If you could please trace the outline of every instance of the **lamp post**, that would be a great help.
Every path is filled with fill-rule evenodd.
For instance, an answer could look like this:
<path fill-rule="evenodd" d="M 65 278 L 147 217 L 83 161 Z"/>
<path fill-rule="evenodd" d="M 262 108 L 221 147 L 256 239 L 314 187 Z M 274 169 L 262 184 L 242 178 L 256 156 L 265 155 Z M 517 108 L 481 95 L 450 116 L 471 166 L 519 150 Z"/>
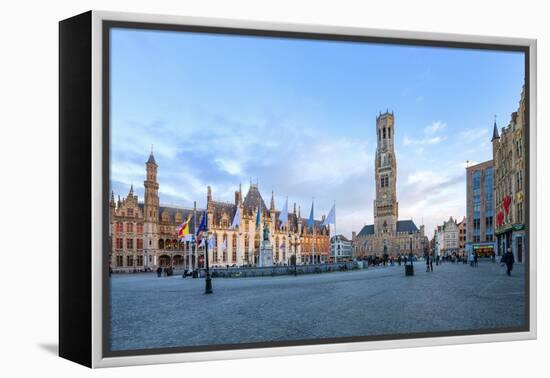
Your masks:
<path fill-rule="evenodd" d="M 297 252 L 296 248 L 297 244 L 291 237 L 290 233 L 287 235 L 288 239 L 290 248 L 293 253 L 292 258 L 291 256 L 290 260 L 294 268 L 294 276 L 297 276 Z"/>
<path fill-rule="evenodd" d="M 408 276 L 413 276 L 414 274 L 413 258 L 412 247 L 412 231 L 409 231 L 410 252 L 409 255 L 409 264 L 406 264 L 405 262 L 405 275 Z"/>
<path fill-rule="evenodd" d="M 208 228 L 206 227 L 203 233 L 204 236 L 206 241 L 205 244 L 205 271 L 206 275 L 205 282 L 205 294 L 213 294 L 211 278 L 210 274 L 209 265 L 208 246 L 209 242 L 208 235 Z"/>

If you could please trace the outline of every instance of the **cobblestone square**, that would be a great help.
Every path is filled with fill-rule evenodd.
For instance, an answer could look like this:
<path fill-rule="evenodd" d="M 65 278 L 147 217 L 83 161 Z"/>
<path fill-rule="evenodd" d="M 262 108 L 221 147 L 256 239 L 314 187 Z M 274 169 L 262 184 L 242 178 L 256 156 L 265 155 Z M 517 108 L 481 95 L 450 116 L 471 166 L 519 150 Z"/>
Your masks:
<path fill-rule="evenodd" d="M 221 278 L 213 280 L 214 295 L 204 295 L 204 279 L 182 278 L 178 276 L 158 278 L 155 274 L 114 275 L 111 279 L 111 350 L 123 350 L 276 341 L 301 340 L 323 338 L 398 334 L 424 332 L 473 330 L 524 326 L 525 317 L 524 266 L 516 263 L 511 277 L 506 276 L 505 269 L 500 264 L 482 261 L 476 269 L 464 264 L 447 263 L 434 267 L 434 272 L 427 273 L 423 262 L 415 262 L 415 277 L 405 277 L 403 266 L 380 267 L 348 272 L 255 278 Z"/>

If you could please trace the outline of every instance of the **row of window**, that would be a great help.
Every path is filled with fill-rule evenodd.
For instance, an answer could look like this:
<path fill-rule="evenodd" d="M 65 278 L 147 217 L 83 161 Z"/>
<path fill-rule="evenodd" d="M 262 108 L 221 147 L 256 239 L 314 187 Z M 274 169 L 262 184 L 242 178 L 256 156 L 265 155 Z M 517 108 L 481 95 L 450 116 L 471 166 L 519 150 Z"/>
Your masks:
<path fill-rule="evenodd" d="M 127 255 L 126 258 L 126 266 L 134 266 L 134 261 L 137 267 L 138 266 L 143 266 L 144 264 L 143 256 L 141 255 L 136 256 L 135 260 L 133 255 Z M 115 263 L 117 267 L 122 267 L 124 266 L 123 261 L 124 263 L 124 256 L 116 256 L 116 258 Z"/>
<path fill-rule="evenodd" d="M 475 235 L 472 237 L 472 241 L 475 243 L 477 243 L 481 242 L 481 238 L 480 235 Z M 485 240 L 486 242 L 490 242 L 494 240 L 494 235 L 490 234 L 489 234 L 485 236 Z"/>
<path fill-rule="evenodd" d="M 391 127 L 388 127 L 386 130 L 386 127 L 385 126 L 382 130 L 382 135 L 379 128 L 378 130 L 378 134 L 379 140 L 384 139 L 386 139 L 386 134 L 388 139 L 391 139 Z M 385 131 L 387 130 L 387 132 Z"/>
<path fill-rule="evenodd" d="M 124 232 L 124 223 L 122 222 L 116 222 L 115 225 L 115 232 L 120 233 Z M 125 231 L 129 233 L 133 233 L 134 231 L 134 223 L 126 223 L 125 226 Z M 141 234 L 143 233 L 143 225 L 142 223 L 138 223 L 135 228 L 136 232 L 136 233 Z"/>
<path fill-rule="evenodd" d="M 115 248 L 118 249 L 123 249 L 124 247 L 124 239 L 122 238 L 116 238 L 115 241 Z M 134 250 L 134 239 L 126 239 L 126 249 Z M 136 239 L 136 249 L 138 250 L 142 250 L 143 248 L 143 239 Z"/>

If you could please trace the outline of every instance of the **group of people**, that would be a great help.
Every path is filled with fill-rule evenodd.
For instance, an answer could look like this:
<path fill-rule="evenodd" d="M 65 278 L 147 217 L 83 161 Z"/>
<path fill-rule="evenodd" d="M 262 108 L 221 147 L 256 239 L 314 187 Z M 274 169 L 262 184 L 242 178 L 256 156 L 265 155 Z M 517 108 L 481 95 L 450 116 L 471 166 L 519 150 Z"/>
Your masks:
<path fill-rule="evenodd" d="M 374 255 L 369 256 L 365 259 L 369 267 L 370 266 L 388 265 L 393 266 L 396 262 L 400 267 L 402 264 L 412 263 L 416 258 L 412 253 L 408 255 L 399 255 L 396 257 L 385 254 L 381 257 Z M 424 257 L 427 272 L 433 272 L 433 260 L 436 259 L 436 265 L 440 264 L 444 261 L 450 261 L 454 263 L 466 262 L 466 257 L 457 255 L 442 257 L 438 255 L 434 258 L 428 252 Z M 515 258 L 509 247 L 502 257 L 500 261 L 503 266 L 506 266 L 506 272 L 508 276 L 510 276 L 515 262 Z M 169 266 L 163 268 L 159 266 L 156 271 L 158 277 L 167 276 L 172 276 L 174 272 L 173 267 Z M 471 255 L 470 264 L 474 268 L 478 266 L 479 255 L 475 252 Z M 186 271 L 183 276 L 191 275 L 192 271 Z M 492 261 L 495 262 L 497 258 L 493 252 Z M 109 267 L 109 277 L 112 273 L 112 269 Z"/>
<path fill-rule="evenodd" d="M 172 266 L 170 266 L 163 268 L 159 266 L 156 270 L 157 276 L 158 277 L 162 277 L 163 275 L 163 274 L 168 277 L 173 275 L 174 270 Z"/>
<path fill-rule="evenodd" d="M 417 257 L 412 254 L 406 255 L 391 256 L 387 253 L 381 256 L 375 255 L 370 255 L 362 260 L 366 261 L 368 266 L 381 266 L 379 265 L 386 266 L 388 265 L 393 267 L 396 263 L 400 266 L 410 261 L 415 261 Z"/>

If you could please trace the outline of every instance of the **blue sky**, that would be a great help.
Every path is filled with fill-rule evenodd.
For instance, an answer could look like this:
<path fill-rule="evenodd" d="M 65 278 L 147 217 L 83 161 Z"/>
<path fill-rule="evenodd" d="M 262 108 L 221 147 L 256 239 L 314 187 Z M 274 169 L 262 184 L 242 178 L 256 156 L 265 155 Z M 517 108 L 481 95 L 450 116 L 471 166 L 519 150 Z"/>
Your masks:
<path fill-rule="evenodd" d="M 301 206 L 302 216 L 307 217 L 311 203 L 315 199 L 316 217 L 326 214 L 335 200 L 337 207 L 337 231 L 348 235 L 373 221 L 375 133 L 375 120 L 379 111 L 394 110 L 398 182 L 399 219 L 413 219 L 419 226 L 423 221 L 430 236 L 435 226 L 451 216 L 462 219 L 466 211 L 465 161 L 479 162 L 491 159 L 492 124 L 496 114 L 499 128 L 508 123 L 510 114 L 517 109 L 524 78 L 523 53 L 390 45 L 188 33 L 113 29 L 111 39 L 111 184 L 116 195 L 126 196 L 131 183 L 142 201 L 146 161 L 152 145 L 159 168 L 158 177 L 161 203 L 190 207 L 196 199 L 198 206 L 205 206 L 206 186 L 211 184 L 215 199 L 231 201 L 240 182 L 246 194 L 250 180 L 257 182 L 266 201 L 274 189 L 277 208 L 282 208 L 285 197 Z"/>

